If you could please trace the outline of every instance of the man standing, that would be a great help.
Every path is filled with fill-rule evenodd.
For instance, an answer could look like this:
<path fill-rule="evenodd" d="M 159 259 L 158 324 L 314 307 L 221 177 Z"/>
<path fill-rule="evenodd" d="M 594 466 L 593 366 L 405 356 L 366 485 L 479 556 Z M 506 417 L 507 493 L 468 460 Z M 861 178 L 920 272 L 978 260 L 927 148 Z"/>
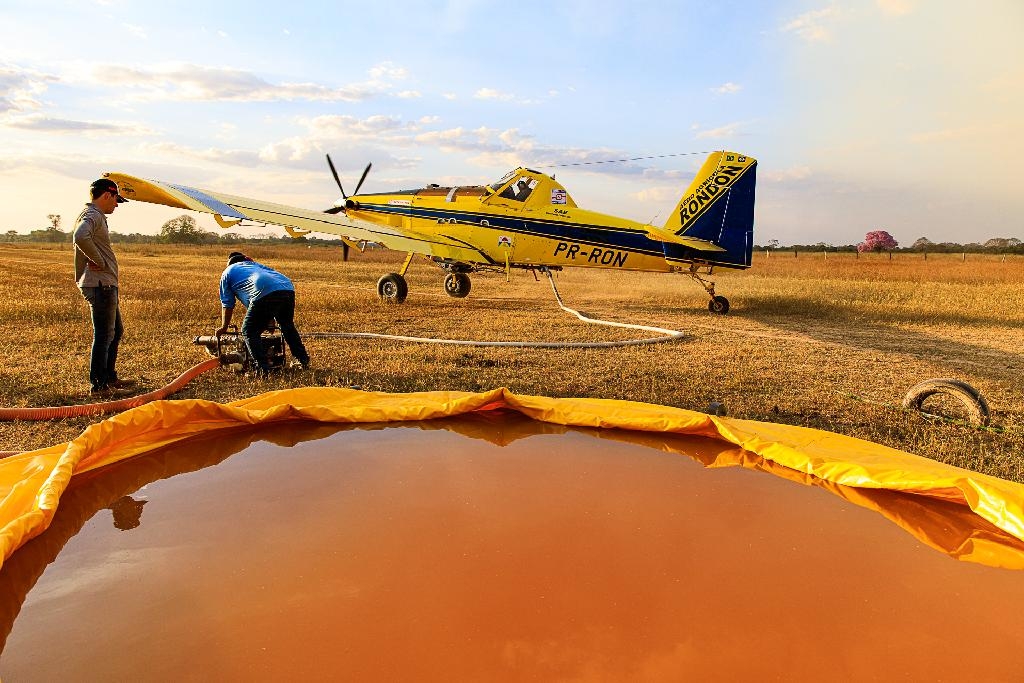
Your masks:
<path fill-rule="evenodd" d="M 254 261 L 241 252 L 231 252 L 220 280 L 220 297 L 222 305 L 221 327 L 216 331 L 218 335 L 226 332 L 232 318 L 236 297 L 247 309 L 241 328 L 241 333 L 250 354 L 258 366 L 258 374 L 265 375 L 271 371 L 262 345 L 261 334 L 267 327 L 271 320 L 275 319 L 292 354 L 304 369 L 309 365 L 309 357 L 294 323 L 295 294 L 293 284 L 287 277 L 271 268 Z"/>
<path fill-rule="evenodd" d="M 92 183 L 90 192 L 92 200 L 78 217 L 73 239 L 75 250 L 75 271 L 76 283 L 90 306 L 93 326 L 93 340 L 90 359 L 91 394 L 103 394 L 120 385 L 115 368 L 119 343 L 123 332 L 118 293 L 118 264 L 110 243 L 106 216 L 113 213 L 118 204 L 128 201 L 119 192 L 117 183 L 102 177 Z"/>

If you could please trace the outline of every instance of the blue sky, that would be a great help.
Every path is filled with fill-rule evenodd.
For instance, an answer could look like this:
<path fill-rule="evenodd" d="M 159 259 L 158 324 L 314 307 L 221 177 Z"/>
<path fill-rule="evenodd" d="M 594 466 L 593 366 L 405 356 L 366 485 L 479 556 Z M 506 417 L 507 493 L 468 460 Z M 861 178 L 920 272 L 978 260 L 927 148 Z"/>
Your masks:
<path fill-rule="evenodd" d="M 887 229 L 906 245 L 923 235 L 940 242 L 1024 236 L 1024 193 L 1019 192 L 1024 86 L 1024 3 L 870 0 L 855 2 L 542 2 L 295 3 L 181 2 L 173 4 L 106 0 L 99 2 L 0 2 L 0 171 L 5 210 L 0 231 L 39 229 L 56 212 L 70 228 L 92 179 L 110 170 L 314 208 L 331 206 L 338 194 L 323 158 L 329 152 L 351 189 L 367 161 L 375 165 L 363 189 L 376 192 L 439 183 L 488 183 L 520 163 L 554 172 L 581 206 L 638 220 L 663 222 L 704 157 L 697 153 L 727 147 L 759 158 L 756 242 L 855 244 L 868 230 Z M 179 211 L 131 203 L 110 218 L 113 230 L 154 233 Z M 614 164 L 558 165 L 673 154 L 664 158 Z M 208 216 L 198 216 L 201 226 L 219 230 Z"/>

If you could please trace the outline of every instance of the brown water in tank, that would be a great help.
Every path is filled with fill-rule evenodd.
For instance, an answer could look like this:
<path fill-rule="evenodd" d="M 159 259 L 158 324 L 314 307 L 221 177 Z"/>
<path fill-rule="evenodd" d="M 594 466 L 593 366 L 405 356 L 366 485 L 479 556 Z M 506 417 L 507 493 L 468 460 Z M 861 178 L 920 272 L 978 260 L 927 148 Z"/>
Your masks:
<path fill-rule="evenodd" d="M 1024 573 L 961 562 L 925 545 L 891 520 L 818 487 L 801 485 L 748 467 L 713 468 L 729 447 L 699 438 L 567 429 L 508 415 L 362 427 L 295 425 L 205 437 L 75 478 L 49 531 L 16 552 L 0 572 L 0 633 L 7 635 L 0 663 L 3 680 L 292 680 L 307 676 L 359 681 L 628 680 L 1021 680 L 1024 661 Z M 919 515 L 935 528 L 957 530 L 957 507 L 939 503 Z M 911 497 L 885 493 L 885 510 L 921 508 Z"/>

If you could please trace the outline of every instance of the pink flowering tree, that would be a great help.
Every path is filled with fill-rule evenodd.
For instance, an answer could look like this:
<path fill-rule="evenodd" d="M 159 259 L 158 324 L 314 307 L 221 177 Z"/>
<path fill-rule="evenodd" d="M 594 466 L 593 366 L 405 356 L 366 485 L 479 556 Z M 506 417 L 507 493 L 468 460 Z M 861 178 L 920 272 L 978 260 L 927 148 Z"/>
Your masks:
<path fill-rule="evenodd" d="M 898 246 L 898 242 L 886 230 L 876 230 L 867 233 L 864 241 L 857 245 L 858 252 L 862 253 L 872 251 L 878 253 L 885 251 L 890 251 Z"/>

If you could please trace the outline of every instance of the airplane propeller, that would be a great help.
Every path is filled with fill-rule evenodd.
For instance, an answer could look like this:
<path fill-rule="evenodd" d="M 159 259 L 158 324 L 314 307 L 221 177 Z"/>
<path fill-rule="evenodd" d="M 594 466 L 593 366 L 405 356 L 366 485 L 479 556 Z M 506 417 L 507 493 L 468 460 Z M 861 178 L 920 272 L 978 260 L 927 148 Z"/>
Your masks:
<path fill-rule="evenodd" d="M 368 163 L 357 185 L 353 195 L 358 195 L 359 191 L 369 172 L 372 166 L 372 163 Z"/>
<path fill-rule="evenodd" d="M 328 153 L 326 159 L 332 174 L 341 193 L 343 199 L 347 200 L 349 196 L 345 192 L 335 167 Z M 361 176 L 357 184 L 353 195 L 357 195 L 372 166 L 372 163 L 368 163 Z M 332 207 L 324 212 L 334 214 L 343 210 L 344 206 L 339 207 Z"/>
<path fill-rule="evenodd" d="M 332 174 L 344 200 L 348 201 L 348 195 L 346 195 L 338 174 L 329 154 L 327 154 L 326 159 Z M 372 166 L 372 163 L 368 163 L 361 176 L 356 186 L 353 196 L 358 194 Z M 340 206 L 335 206 L 325 210 L 325 213 L 334 214 L 344 211 L 345 205 L 344 203 Z M 343 250 L 343 261 L 347 261 L 350 248 L 348 244 L 343 242 L 342 246 Z"/>

